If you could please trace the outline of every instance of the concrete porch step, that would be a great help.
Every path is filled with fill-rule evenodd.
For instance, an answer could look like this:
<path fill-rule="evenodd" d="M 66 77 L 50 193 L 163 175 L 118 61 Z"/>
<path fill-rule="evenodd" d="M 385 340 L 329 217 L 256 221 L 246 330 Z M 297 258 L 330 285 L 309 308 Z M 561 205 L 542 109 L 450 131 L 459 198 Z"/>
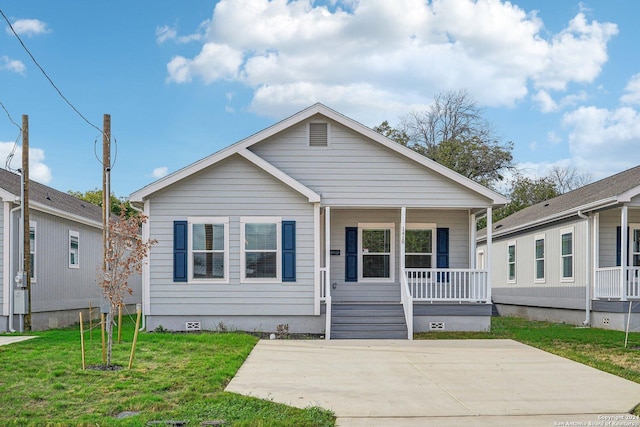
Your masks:
<path fill-rule="evenodd" d="M 402 305 L 398 303 L 337 303 L 332 305 L 332 316 L 331 339 L 406 339 L 408 334 Z"/>

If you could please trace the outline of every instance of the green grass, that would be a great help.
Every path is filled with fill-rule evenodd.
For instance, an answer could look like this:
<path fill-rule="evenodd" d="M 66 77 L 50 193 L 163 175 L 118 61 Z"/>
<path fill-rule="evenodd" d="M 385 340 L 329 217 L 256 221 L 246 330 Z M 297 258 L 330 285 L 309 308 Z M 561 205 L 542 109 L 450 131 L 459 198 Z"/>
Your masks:
<path fill-rule="evenodd" d="M 114 344 L 112 363 L 122 365 L 124 369 L 116 371 L 82 370 L 79 327 L 34 333 L 38 338 L 0 347 L 0 425 L 5 426 L 81 426 L 85 425 L 138 426 L 157 420 L 185 420 L 190 425 L 197 425 L 206 420 L 226 420 L 225 426 L 334 426 L 335 418 L 331 412 L 314 407 L 301 409 L 223 391 L 257 342 L 257 337 L 240 333 L 202 333 L 196 334 L 140 333 L 132 369 L 127 369 L 133 335 L 133 322 L 127 321 L 123 326 L 123 343 Z M 99 330 L 94 330 L 92 341 L 85 331 L 86 365 L 102 365 L 102 350 Z M 138 415 L 122 419 L 114 418 L 124 411 L 140 411 Z"/>
<path fill-rule="evenodd" d="M 493 317 L 490 332 L 452 332 L 420 333 L 415 335 L 415 339 L 511 339 L 584 364 L 635 382 L 640 383 L 640 333 L 636 332 L 630 333 L 627 348 L 624 347 L 625 333 L 621 331 L 606 330 L 597 328 L 581 328 L 565 324 L 530 321 L 518 318 L 500 317 Z M 640 408 L 636 408 L 636 415 L 640 415 Z"/>

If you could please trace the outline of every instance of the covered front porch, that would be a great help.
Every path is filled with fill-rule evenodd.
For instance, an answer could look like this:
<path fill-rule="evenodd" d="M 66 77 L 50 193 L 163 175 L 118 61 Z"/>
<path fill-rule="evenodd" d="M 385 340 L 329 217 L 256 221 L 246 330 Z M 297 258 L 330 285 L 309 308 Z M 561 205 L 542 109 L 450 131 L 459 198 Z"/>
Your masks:
<path fill-rule="evenodd" d="M 491 227 L 491 208 L 475 209 L 379 208 L 349 208 L 324 206 L 319 211 L 320 228 L 319 257 L 319 296 L 326 315 L 326 339 L 339 336 L 331 330 L 336 328 L 337 316 L 349 325 L 345 329 L 356 330 L 356 324 L 369 324 L 370 331 L 394 330 L 411 340 L 414 332 L 455 328 L 459 330 L 483 330 L 488 328 L 491 302 L 490 273 L 485 267 L 489 265 L 490 250 L 483 253 L 481 258 L 476 257 L 476 220 L 485 215 Z"/>

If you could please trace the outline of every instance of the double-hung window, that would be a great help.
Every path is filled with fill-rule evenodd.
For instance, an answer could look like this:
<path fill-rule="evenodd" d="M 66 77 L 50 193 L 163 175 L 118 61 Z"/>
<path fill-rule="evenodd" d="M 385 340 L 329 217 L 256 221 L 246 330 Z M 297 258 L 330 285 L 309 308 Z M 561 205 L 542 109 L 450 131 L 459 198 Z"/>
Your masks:
<path fill-rule="evenodd" d="M 574 252 L 573 235 L 573 228 L 561 230 L 561 248 L 562 270 L 562 281 L 569 281 L 573 280 L 574 272 L 573 256 Z"/>
<path fill-rule="evenodd" d="M 507 246 L 508 250 L 507 249 L 508 278 L 508 283 L 516 283 L 516 242 L 509 242 Z"/>
<path fill-rule="evenodd" d="M 535 237 L 534 252 L 535 262 L 534 266 L 535 274 L 535 282 L 545 282 L 545 235 L 537 235 Z"/>
<path fill-rule="evenodd" d="M 69 268 L 78 269 L 79 267 L 79 234 L 77 231 L 69 230 Z"/>
<path fill-rule="evenodd" d="M 361 280 L 388 281 L 394 279 L 394 224 L 359 224 L 360 266 Z"/>
<path fill-rule="evenodd" d="M 189 238 L 189 264 L 190 272 L 189 277 L 192 282 L 228 282 L 229 260 L 228 218 L 218 218 L 214 217 L 206 218 L 201 218 L 195 217 L 188 220 L 190 229 Z"/>
<path fill-rule="evenodd" d="M 252 218 L 241 218 L 241 271 L 242 281 L 247 282 L 277 282 L 281 280 L 281 218 L 269 217 L 254 217 Z"/>
<path fill-rule="evenodd" d="M 405 268 L 432 268 L 434 263 L 435 233 L 435 225 L 429 224 L 407 224 L 407 228 L 405 231 Z"/>

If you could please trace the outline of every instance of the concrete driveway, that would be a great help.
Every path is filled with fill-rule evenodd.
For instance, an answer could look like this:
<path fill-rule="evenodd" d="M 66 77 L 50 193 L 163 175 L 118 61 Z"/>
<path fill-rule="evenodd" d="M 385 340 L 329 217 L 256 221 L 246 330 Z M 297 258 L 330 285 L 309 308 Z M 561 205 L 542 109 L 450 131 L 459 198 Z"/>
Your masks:
<path fill-rule="evenodd" d="M 0 346 L 14 343 L 30 339 L 35 338 L 35 336 L 0 336 Z"/>
<path fill-rule="evenodd" d="M 421 341 L 379 340 L 273 340 L 263 340 L 258 343 L 226 390 L 279 402 L 298 407 L 319 406 L 334 411 L 338 419 L 337 426 L 422 426 L 427 425 L 450 426 L 470 425 L 479 426 L 528 426 L 609 425 L 640 426 L 640 420 L 628 413 L 640 402 L 640 385 L 511 340 L 443 340 Z"/>

